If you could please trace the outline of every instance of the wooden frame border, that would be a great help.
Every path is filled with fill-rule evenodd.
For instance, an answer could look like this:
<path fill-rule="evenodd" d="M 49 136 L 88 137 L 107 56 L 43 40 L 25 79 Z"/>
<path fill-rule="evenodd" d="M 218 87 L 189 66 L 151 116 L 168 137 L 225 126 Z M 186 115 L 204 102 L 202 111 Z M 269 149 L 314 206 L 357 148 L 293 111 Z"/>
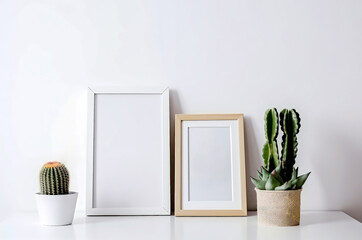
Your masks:
<path fill-rule="evenodd" d="M 94 86 L 88 88 L 88 109 L 87 144 L 87 151 L 86 196 L 86 215 L 170 215 L 170 146 L 170 132 L 169 128 L 170 124 L 169 107 L 169 87 L 130 87 L 108 86 Z M 95 96 L 98 94 L 156 94 L 162 96 L 162 135 L 163 139 L 162 148 L 162 159 L 163 163 L 162 167 L 163 171 L 162 184 L 163 189 L 162 196 L 162 206 L 155 208 L 141 208 L 137 209 L 117 208 L 97 208 L 93 207 L 94 185 L 93 178 L 94 168 L 93 170 L 94 162 L 94 132 Z"/>
<path fill-rule="evenodd" d="M 247 207 L 245 163 L 244 131 L 244 121 L 243 114 L 176 114 L 175 119 L 175 216 L 247 216 Z M 183 210 L 182 207 L 182 139 L 182 121 L 190 121 L 205 120 L 238 120 L 239 135 L 240 167 L 241 188 L 241 192 L 242 208 L 235 210 Z"/>

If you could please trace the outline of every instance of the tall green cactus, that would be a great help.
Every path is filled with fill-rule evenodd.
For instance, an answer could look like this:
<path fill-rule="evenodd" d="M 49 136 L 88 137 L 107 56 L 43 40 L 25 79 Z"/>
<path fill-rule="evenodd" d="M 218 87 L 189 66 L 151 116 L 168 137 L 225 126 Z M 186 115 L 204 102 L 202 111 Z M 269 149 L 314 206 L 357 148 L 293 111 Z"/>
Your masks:
<path fill-rule="evenodd" d="M 297 139 L 297 133 L 299 133 L 301 119 L 295 109 L 287 110 L 289 109 L 283 109 L 280 114 L 280 120 L 281 130 L 283 131 L 282 142 L 281 146 L 282 146 L 281 156 L 282 176 L 283 180 L 287 180 L 291 178 L 296 157 L 297 157 L 298 144 Z"/>
<path fill-rule="evenodd" d="M 268 109 L 265 113 L 264 119 L 265 125 L 264 123 L 265 135 L 267 141 L 264 145 L 263 150 L 263 154 L 262 154 L 264 161 L 266 170 L 267 169 L 270 173 L 278 164 L 279 155 L 278 152 L 278 147 L 276 139 L 278 135 L 278 127 L 279 122 L 277 109 L 275 108 L 271 109 Z"/>
<path fill-rule="evenodd" d="M 278 115 L 277 110 L 275 108 L 267 110 L 264 117 L 265 125 L 265 134 L 267 141 L 263 148 L 263 155 L 265 166 L 261 168 L 261 171 L 258 171 L 258 178 L 251 177 L 251 180 L 258 189 L 263 190 L 274 190 L 278 191 L 300 189 L 308 178 L 311 172 L 298 177 L 298 168 L 294 168 L 295 161 L 297 154 L 297 150 L 298 144 L 296 135 L 299 131 L 300 127 L 300 118 L 298 113 L 293 109 L 289 110 L 285 108 L 280 114 L 280 124 L 283 132 L 281 157 L 279 161 L 277 143 L 276 139 L 278 134 Z"/>
<path fill-rule="evenodd" d="M 45 164 L 42 166 L 39 177 L 40 179 L 40 193 L 43 194 L 48 195 L 52 195 L 69 194 L 69 173 L 65 165 L 59 162 L 49 162 Z"/>

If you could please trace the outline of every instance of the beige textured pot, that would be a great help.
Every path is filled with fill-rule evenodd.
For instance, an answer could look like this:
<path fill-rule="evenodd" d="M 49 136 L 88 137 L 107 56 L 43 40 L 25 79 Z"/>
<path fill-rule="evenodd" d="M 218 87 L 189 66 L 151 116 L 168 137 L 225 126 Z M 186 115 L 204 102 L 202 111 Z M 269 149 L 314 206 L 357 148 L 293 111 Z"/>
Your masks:
<path fill-rule="evenodd" d="M 263 225 L 280 226 L 295 226 L 300 224 L 300 198 L 302 189 L 295 190 L 277 191 L 271 191 L 255 189 L 257 193 L 257 207 L 258 223 Z"/>

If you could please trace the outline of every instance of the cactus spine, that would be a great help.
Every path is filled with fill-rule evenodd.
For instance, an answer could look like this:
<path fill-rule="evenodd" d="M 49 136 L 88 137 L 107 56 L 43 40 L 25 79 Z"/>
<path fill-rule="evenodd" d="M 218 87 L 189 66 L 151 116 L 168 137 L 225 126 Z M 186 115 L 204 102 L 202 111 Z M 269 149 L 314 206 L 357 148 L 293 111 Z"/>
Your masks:
<path fill-rule="evenodd" d="M 40 172 L 40 193 L 43 194 L 48 195 L 52 195 L 69 194 L 69 173 L 65 165 L 59 162 L 49 162 L 45 164 L 44 164 Z"/>

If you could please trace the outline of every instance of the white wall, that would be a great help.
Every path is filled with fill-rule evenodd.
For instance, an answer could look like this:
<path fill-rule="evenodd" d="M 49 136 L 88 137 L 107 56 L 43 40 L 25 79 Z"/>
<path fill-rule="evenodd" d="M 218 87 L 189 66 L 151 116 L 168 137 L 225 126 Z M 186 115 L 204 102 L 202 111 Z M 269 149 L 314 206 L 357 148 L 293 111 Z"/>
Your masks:
<path fill-rule="evenodd" d="M 0 173 L 0 218 L 12 208 L 18 210 L 35 210 L 34 194 L 38 189 L 37 176 L 39 168 L 45 161 L 58 160 L 66 163 L 72 175 L 71 189 L 81 192 L 77 208 L 84 208 L 86 141 L 86 86 L 92 84 L 148 85 L 169 85 L 171 89 L 171 113 L 221 113 L 244 112 L 246 117 L 247 175 L 256 175 L 255 171 L 262 162 L 261 149 L 264 142 L 263 115 L 267 107 L 294 107 L 301 113 L 302 126 L 299 138 L 298 164 L 302 172 L 313 171 L 303 190 L 302 209 L 341 210 L 362 221 L 362 195 L 361 180 L 362 158 L 362 93 L 362 1 L 355 0 L 335 1 L 325 0 L 281 1 L 209 0 L 159 1 L 74 0 L 60 1 L 38 0 L 1 0 L 0 5 Z M 248 179 L 249 209 L 255 209 L 255 193 Z"/>

